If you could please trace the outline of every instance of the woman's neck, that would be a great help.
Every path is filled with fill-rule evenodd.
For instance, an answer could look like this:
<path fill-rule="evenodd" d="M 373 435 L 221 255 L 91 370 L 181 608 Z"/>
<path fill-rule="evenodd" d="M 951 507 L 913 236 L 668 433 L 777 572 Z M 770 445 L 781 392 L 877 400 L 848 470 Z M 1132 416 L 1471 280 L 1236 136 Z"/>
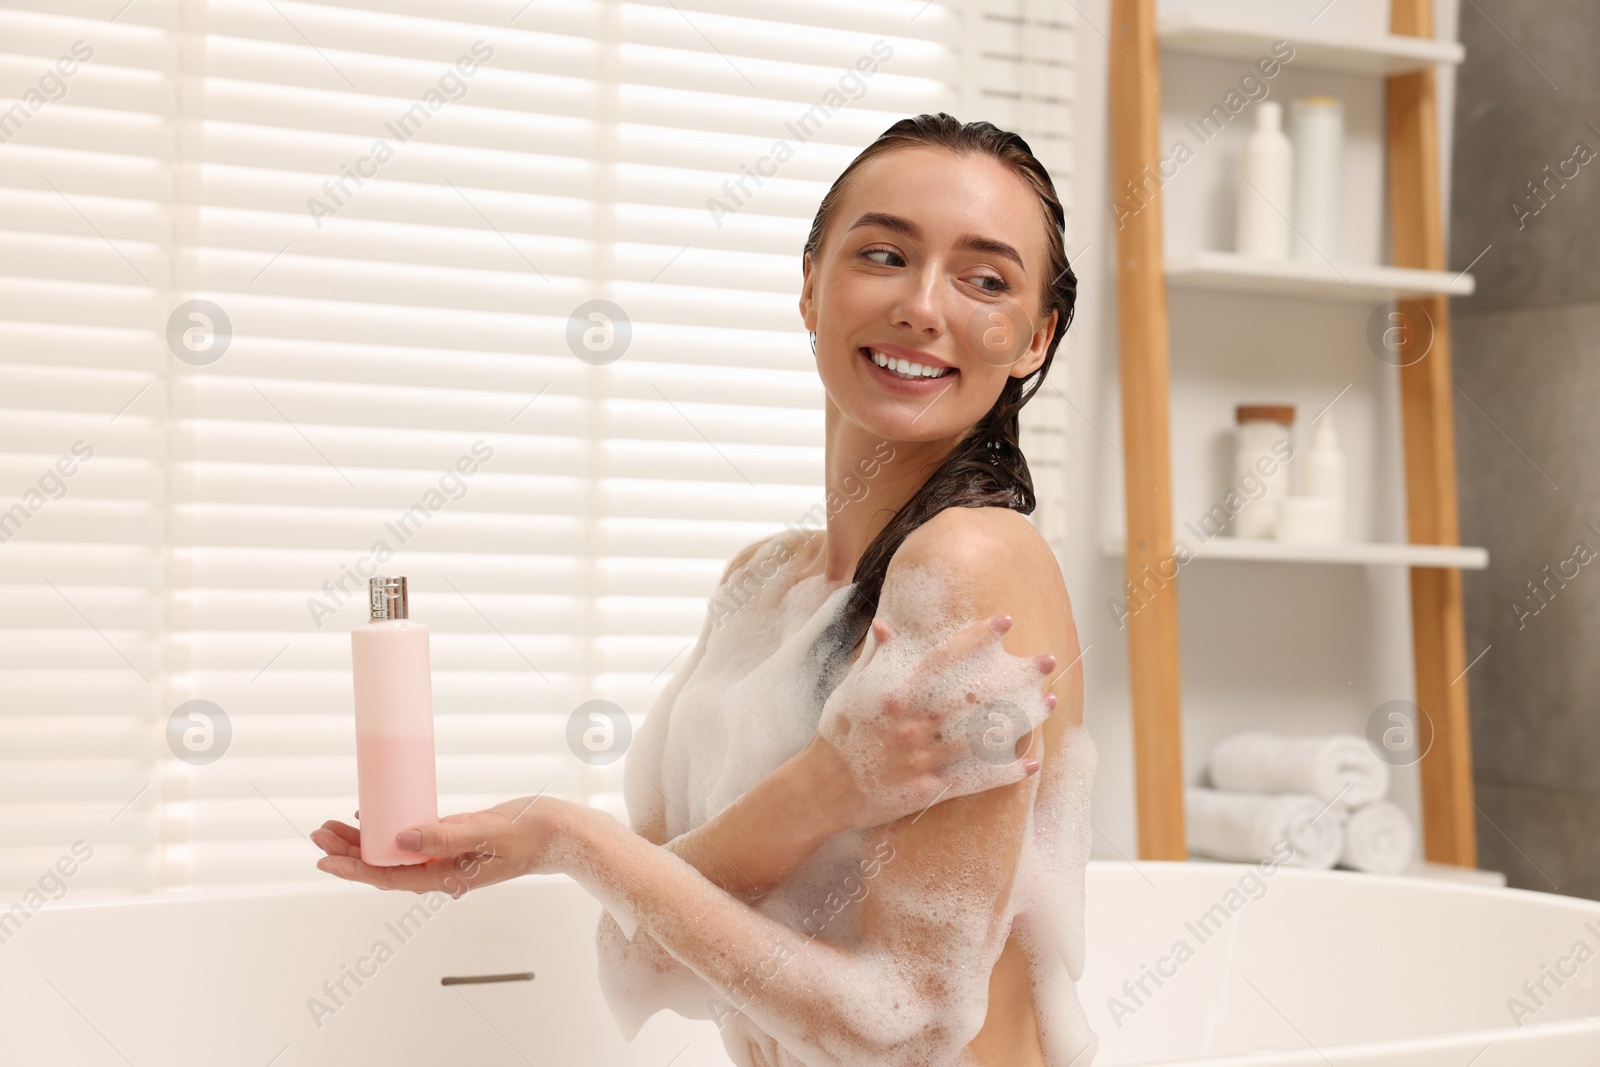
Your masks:
<path fill-rule="evenodd" d="M 827 507 L 824 576 L 830 582 L 852 580 L 857 563 L 867 547 L 953 450 L 958 440 L 916 441 L 891 440 L 869 433 L 841 415 L 830 398 L 825 400 L 825 479 Z"/>

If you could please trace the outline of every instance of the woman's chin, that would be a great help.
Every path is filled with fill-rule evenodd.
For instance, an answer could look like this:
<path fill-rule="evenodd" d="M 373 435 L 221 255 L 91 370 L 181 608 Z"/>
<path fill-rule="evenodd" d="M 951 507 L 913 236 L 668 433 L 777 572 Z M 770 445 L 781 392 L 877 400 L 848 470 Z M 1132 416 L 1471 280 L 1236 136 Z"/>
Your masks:
<path fill-rule="evenodd" d="M 936 406 L 931 412 L 925 407 L 908 404 L 905 399 L 857 398 L 848 405 L 836 405 L 845 419 L 860 429 L 863 434 L 874 439 L 911 443 L 935 441 L 947 438 L 959 430 L 950 425 L 947 417 L 940 418 L 941 413 Z"/>
<path fill-rule="evenodd" d="M 975 422 L 983 415 L 979 411 L 959 427 L 955 423 L 954 392 L 958 391 L 955 380 L 919 395 L 886 389 L 862 376 L 846 376 L 845 381 L 823 382 L 829 399 L 841 415 L 870 434 L 905 441 L 934 440 L 946 437 Z"/>

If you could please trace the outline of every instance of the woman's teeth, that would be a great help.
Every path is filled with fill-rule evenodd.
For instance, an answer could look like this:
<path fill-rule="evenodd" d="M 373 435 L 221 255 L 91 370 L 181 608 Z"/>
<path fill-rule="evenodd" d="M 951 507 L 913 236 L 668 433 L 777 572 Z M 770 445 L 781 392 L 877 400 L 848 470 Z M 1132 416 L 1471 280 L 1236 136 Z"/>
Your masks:
<path fill-rule="evenodd" d="M 888 369 L 899 377 L 907 379 L 915 379 L 924 377 L 933 378 L 942 377 L 949 373 L 950 368 L 926 366 L 903 359 L 893 359 L 875 350 L 868 349 L 868 354 L 878 366 Z"/>

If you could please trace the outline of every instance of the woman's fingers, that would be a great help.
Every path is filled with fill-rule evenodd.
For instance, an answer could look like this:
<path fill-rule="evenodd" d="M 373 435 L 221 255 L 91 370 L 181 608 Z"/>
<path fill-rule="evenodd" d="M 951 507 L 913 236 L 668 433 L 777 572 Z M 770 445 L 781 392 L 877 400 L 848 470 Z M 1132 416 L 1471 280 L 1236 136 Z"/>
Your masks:
<path fill-rule="evenodd" d="M 457 895 L 465 886 L 459 875 L 452 878 L 449 873 L 453 870 L 451 864 L 431 862 L 425 864 L 377 867 L 366 864 L 356 856 L 328 856 L 318 861 L 316 865 L 319 869 L 344 879 L 373 885 L 386 890 L 400 890 L 421 893 L 438 890 Z"/>
<path fill-rule="evenodd" d="M 463 813 L 443 817 L 430 832 L 429 827 L 414 828 L 410 831 L 416 844 L 429 846 L 409 849 L 403 840 L 399 846 L 409 851 L 421 851 L 431 855 L 453 855 L 471 850 L 478 841 L 460 848 L 454 846 L 461 840 L 464 825 L 476 818 L 476 813 Z M 361 839 L 360 829 L 335 820 L 329 820 L 311 834 L 311 839 L 332 856 L 359 856 Z M 470 835 L 471 826 L 464 829 Z M 445 851 L 430 851 L 438 848 Z"/>
<path fill-rule="evenodd" d="M 532 872 L 543 872 L 550 838 L 566 828 L 567 823 L 554 824 L 542 813 L 576 808 L 566 802 L 547 797 L 537 811 L 533 810 L 541 795 L 517 798 L 481 811 L 448 815 L 435 822 L 402 827 L 395 844 L 414 853 L 423 862 L 376 867 L 362 862 L 359 855 L 359 830 L 331 821 L 312 833 L 314 842 L 330 854 L 318 862 L 318 868 L 335 876 L 388 889 L 399 889 L 420 893 L 438 890 L 457 898 L 470 889 Z"/>
<path fill-rule="evenodd" d="M 497 820 L 493 827 L 480 817 L 481 812 L 447 816 L 439 822 L 401 829 L 396 840 L 400 849 L 438 857 L 455 856 L 466 852 L 492 848 L 488 840 L 499 833 L 503 820 Z"/>
<path fill-rule="evenodd" d="M 987 643 L 1001 638 L 1013 627 L 1013 619 L 1008 613 L 972 623 L 945 640 L 924 658 L 923 666 L 936 673 L 945 671 Z M 1054 671 L 1057 663 L 1056 657 L 1051 653 L 1042 653 L 1031 657 L 1036 667 L 1046 676 Z"/>
<path fill-rule="evenodd" d="M 1044 723 L 1053 712 L 1056 702 L 1054 693 L 1045 692 L 1041 701 L 1028 700 L 1022 707 L 1009 701 L 1005 702 L 1007 715 L 1014 721 L 1018 729 L 1018 737 L 1023 733 L 1031 733 Z"/>
<path fill-rule="evenodd" d="M 1030 744 L 1028 752 L 1011 759 L 985 758 L 976 764 L 956 758 L 941 763 L 927 772 L 934 785 L 933 792 L 939 799 L 980 792 L 1021 782 L 1038 773 L 1042 766 L 1037 748 Z M 961 747 L 969 747 L 971 742 L 963 742 Z"/>
<path fill-rule="evenodd" d="M 1009 615 L 1001 615 L 990 618 L 981 619 L 963 628 L 947 638 L 923 657 L 921 668 L 935 674 L 943 673 L 978 649 L 991 641 L 998 641 L 1012 627 L 1013 621 Z"/>
<path fill-rule="evenodd" d="M 358 845 L 360 841 L 360 828 L 335 820 L 329 820 L 323 824 L 322 828 L 330 831 L 349 843 Z"/>
<path fill-rule="evenodd" d="M 852 673 L 864 672 L 876 657 L 880 648 L 894 639 L 895 636 L 892 629 L 886 621 L 880 617 L 875 617 L 869 627 L 869 639 L 867 643 L 871 648 L 864 649 L 863 653 L 856 661 L 852 668 Z"/>
<path fill-rule="evenodd" d="M 330 820 L 309 834 L 311 840 L 331 856 L 359 856 L 360 831 L 341 822 Z"/>
<path fill-rule="evenodd" d="M 485 838 L 494 828 L 484 825 L 474 825 L 481 813 L 463 813 L 443 817 L 440 822 L 402 830 L 396 843 L 406 851 L 418 851 L 428 855 L 446 857 L 468 852 L 481 854 L 494 851 Z M 359 860 L 361 838 L 359 829 L 335 820 L 329 820 L 311 833 L 310 839 L 334 859 L 353 858 Z M 368 867 L 369 871 L 382 872 L 390 869 L 386 867 Z M 426 865 L 411 864 L 391 869 L 413 868 Z"/>
<path fill-rule="evenodd" d="M 965 702 L 950 694 L 937 692 L 937 687 L 923 687 L 921 700 L 906 705 L 902 712 L 914 712 L 914 722 L 923 729 L 913 731 L 909 722 L 902 725 L 901 740 L 907 747 L 918 747 L 941 766 L 971 754 L 994 766 L 1007 765 L 1013 760 L 1012 746 L 1024 735 L 1031 735 L 1052 714 L 1058 702 L 1056 695 L 1045 690 L 1039 700 L 984 700 L 979 693 L 967 692 Z M 938 651 L 941 657 L 960 657 L 999 635 L 992 627 L 988 638 L 982 633 L 989 620 L 982 620 L 943 642 Z M 1055 666 L 1055 657 L 1047 653 L 1034 657 L 1037 668 L 1048 674 Z M 924 662 L 933 662 L 931 653 Z"/>
<path fill-rule="evenodd" d="M 372 866 L 360 860 L 359 845 L 347 841 L 334 822 L 312 832 L 312 839 L 329 854 L 317 862 L 318 869 L 344 879 L 373 885 L 386 890 L 399 890 L 421 893 L 441 891 L 458 898 L 483 877 L 486 865 L 498 858 L 498 852 L 481 836 L 474 837 L 473 831 L 485 828 L 473 825 L 473 815 L 448 816 L 451 821 L 414 828 L 434 848 L 452 850 L 418 864 L 403 864 L 392 866 Z M 458 847 L 460 840 L 470 842 Z"/>
<path fill-rule="evenodd" d="M 1041 766 L 1040 761 L 1032 757 L 1024 757 L 999 769 L 1002 773 L 1001 785 L 1010 785 L 1025 780 L 1038 772 Z"/>

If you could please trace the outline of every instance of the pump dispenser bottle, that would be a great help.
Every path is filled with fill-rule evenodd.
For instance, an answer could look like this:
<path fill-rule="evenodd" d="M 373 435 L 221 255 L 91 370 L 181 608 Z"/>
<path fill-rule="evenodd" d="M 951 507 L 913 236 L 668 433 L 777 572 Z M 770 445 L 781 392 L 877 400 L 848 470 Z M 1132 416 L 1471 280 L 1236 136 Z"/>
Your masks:
<path fill-rule="evenodd" d="M 1281 105 L 1276 101 L 1263 101 L 1257 105 L 1255 130 L 1246 141 L 1240 154 L 1236 222 L 1236 251 L 1241 255 L 1280 260 L 1289 258 L 1291 248 L 1289 219 L 1292 183 L 1292 148 L 1281 124 Z"/>
<path fill-rule="evenodd" d="M 1332 506 L 1329 510 L 1327 541 L 1343 540 L 1345 535 L 1346 465 L 1334 427 L 1333 412 L 1329 410 L 1322 413 L 1319 418 L 1301 475 L 1301 495 L 1332 500 Z"/>
<path fill-rule="evenodd" d="M 428 627 L 409 619 L 406 577 L 373 577 L 369 583 L 371 621 L 351 631 L 362 862 L 376 867 L 425 863 L 429 856 L 399 849 L 395 838 L 401 829 L 438 822 L 438 816 Z"/>

